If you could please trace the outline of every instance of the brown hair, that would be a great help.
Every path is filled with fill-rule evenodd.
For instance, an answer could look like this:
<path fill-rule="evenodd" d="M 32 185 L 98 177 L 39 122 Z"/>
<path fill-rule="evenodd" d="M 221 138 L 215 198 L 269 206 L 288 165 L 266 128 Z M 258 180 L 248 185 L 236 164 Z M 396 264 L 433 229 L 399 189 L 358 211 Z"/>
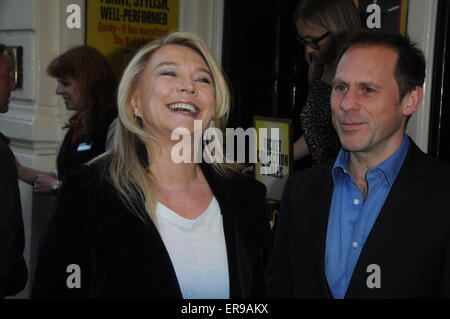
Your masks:
<path fill-rule="evenodd" d="M 350 35 L 343 44 L 338 53 L 336 61 L 338 62 L 349 48 L 355 47 L 374 46 L 381 46 L 390 48 L 396 52 L 398 56 L 394 72 L 394 76 L 398 85 L 400 102 L 409 92 L 415 89 L 416 86 L 423 87 L 425 77 L 426 65 L 425 58 L 421 50 L 411 41 L 409 37 L 380 30 L 370 29 L 372 30 L 361 30 Z"/>
<path fill-rule="evenodd" d="M 88 46 L 80 46 L 73 48 L 54 59 L 49 65 L 46 72 L 51 76 L 57 78 L 71 78 L 79 84 L 80 92 L 84 101 L 84 105 L 71 117 L 65 127 L 73 128 L 77 121 L 81 119 L 82 127 L 79 133 L 87 139 L 92 139 L 103 132 L 98 128 L 103 128 L 109 124 L 117 115 L 117 109 L 115 101 L 117 84 L 117 80 L 110 64 L 106 58 L 97 50 Z"/>

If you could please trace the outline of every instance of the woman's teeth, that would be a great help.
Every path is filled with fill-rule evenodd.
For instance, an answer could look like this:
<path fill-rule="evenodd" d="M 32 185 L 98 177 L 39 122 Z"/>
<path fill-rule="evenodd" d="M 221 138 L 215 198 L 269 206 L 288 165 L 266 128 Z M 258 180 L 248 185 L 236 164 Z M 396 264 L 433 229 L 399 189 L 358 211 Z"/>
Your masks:
<path fill-rule="evenodd" d="M 198 111 L 198 109 L 194 106 L 188 104 L 180 103 L 173 103 L 175 104 L 171 104 L 168 106 L 170 110 L 176 111 L 180 111 L 187 112 L 193 115 L 195 115 Z"/>

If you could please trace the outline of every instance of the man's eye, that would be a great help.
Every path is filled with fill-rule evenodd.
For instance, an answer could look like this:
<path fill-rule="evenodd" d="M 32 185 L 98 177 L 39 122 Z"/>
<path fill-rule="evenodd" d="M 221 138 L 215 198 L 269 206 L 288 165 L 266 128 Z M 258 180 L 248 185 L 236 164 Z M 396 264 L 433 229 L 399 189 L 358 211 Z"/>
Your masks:
<path fill-rule="evenodd" d="M 336 84 L 333 89 L 336 91 L 345 92 L 347 90 L 346 86 L 338 84 Z"/>
<path fill-rule="evenodd" d="M 369 87 L 365 87 L 367 88 L 364 88 L 364 92 L 369 94 L 372 93 L 376 92 L 377 91 Z"/>

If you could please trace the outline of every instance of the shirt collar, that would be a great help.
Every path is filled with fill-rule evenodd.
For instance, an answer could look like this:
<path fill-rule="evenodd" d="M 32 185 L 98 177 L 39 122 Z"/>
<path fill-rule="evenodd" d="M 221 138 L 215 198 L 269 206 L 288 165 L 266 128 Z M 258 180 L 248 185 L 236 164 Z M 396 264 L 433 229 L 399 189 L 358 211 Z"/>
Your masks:
<path fill-rule="evenodd" d="M 389 183 L 390 183 L 392 186 L 399 172 L 408 151 L 410 142 L 409 137 L 405 134 L 403 138 L 402 142 L 397 150 L 387 159 L 375 167 L 369 170 L 370 171 L 375 169 L 379 169 L 383 171 Z"/>
<path fill-rule="evenodd" d="M 399 172 L 407 153 L 410 144 L 409 137 L 405 134 L 403 138 L 402 142 L 397 150 L 387 159 L 378 165 L 368 170 L 368 173 L 375 170 L 380 170 L 385 174 L 386 178 L 391 185 L 393 184 Z M 335 184 L 338 175 L 343 174 L 349 175 L 349 171 L 348 167 L 349 161 L 349 152 L 341 149 L 337 157 L 332 169 L 332 177 Z"/>

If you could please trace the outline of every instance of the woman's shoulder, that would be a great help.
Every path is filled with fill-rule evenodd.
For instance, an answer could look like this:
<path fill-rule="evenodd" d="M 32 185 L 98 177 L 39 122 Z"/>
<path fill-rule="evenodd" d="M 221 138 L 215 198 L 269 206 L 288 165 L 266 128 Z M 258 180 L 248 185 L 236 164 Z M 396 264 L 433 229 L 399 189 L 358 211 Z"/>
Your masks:
<path fill-rule="evenodd" d="M 66 190 L 75 188 L 84 189 L 95 187 L 101 188 L 101 184 L 105 182 L 107 179 L 109 167 L 109 159 L 104 157 L 93 162 L 84 164 L 76 166 L 70 169 L 65 176 L 63 180 L 63 185 Z"/>

